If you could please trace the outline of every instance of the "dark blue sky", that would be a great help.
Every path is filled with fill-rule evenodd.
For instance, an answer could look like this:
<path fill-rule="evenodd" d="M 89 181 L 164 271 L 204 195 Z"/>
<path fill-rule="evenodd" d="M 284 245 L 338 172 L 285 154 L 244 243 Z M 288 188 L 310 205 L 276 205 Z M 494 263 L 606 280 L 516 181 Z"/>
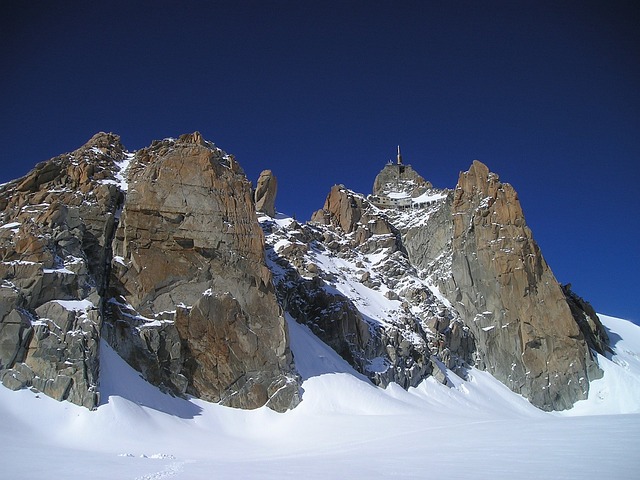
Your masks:
<path fill-rule="evenodd" d="M 517 189 L 528 222 L 557 278 L 590 301 L 599 312 L 640 320 L 638 271 L 640 147 L 640 12 L 636 1 L 377 1 L 95 2 L 28 2 L 13 0 L 5 1 L 0 19 L 1 103 L 0 116 L 0 183 L 24 174 L 38 162 L 79 147 L 98 131 L 115 131 L 131 151 L 159 139 L 197 130 L 237 158 L 253 182 L 263 168 L 271 168 L 279 179 L 278 209 L 304 220 L 321 207 L 332 184 L 339 183 L 368 194 L 376 174 L 401 144 L 404 159 L 436 186 L 454 188 L 458 174 L 478 158 Z"/>

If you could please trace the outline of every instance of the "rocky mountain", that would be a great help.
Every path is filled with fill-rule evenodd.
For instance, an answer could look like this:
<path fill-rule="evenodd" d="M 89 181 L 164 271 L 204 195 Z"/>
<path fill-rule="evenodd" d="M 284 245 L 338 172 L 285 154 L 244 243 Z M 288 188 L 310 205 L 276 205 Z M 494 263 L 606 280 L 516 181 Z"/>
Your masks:
<path fill-rule="evenodd" d="M 298 379 L 293 366 L 283 315 L 275 296 L 270 272 L 265 264 L 263 235 L 256 218 L 251 185 L 235 160 L 196 133 L 158 142 L 133 154 L 126 152 L 117 136 L 99 133 L 77 151 L 40 164 L 25 177 L 0 187 L 2 264 L 0 362 L 2 382 L 10 388 L 32 387 L 60 400 L 65 399 L 93 408 L 99 401 L 99 342 L 103 338 L 148 381 L 176 395 L 188 394 L 235 407 L 254 408 L 266 404 L 279 412 L 295 406 L 299 402 Z"/>
<path fill-rule="evenodd" d="M 604 353 L 608 346 L 607 335 L 590 305 L 555 280 L 527 226 L 515 190 L 477 160 L 460 177 L 455 190 L 435 189 L 398 156 L 398 162 L 387 164 L 373 182 L 373 194 L 366 197 L 339 185 L 332 188 L 322 209 L 314 213 L 310 222 L 304 226 L 290 220 L 261 218 L 281 305 L 299 322 L 304 323 L 377 385 L 395 382 L 407 388 L 431 374 L 446 383 L 450 371 L 464 378 L 469 365 L 484 369 L 543 410 L 562 410 L 588 395 L 589 381 L 602 375 L 592 352 Z"/>
<path fill-rule="evenodd" d="M 39 164 L 24 177 L 0 186 L 0 379 L 8 389 L 31 388 L 93 409 L 100 401 L 100 343 L 105 341 L 149 382 L 176 396 L 190 395 L 242 409 L 266 405 L 279 412 L 295 407 L 300 400 L 300 382 L 289 347 L 285 314 L 304 324 L 373 382 L 383 386 L 393 381 L 408 389 L 431 375 L 446 385 L 453 374 L 465 378 L 469 366 L 482 368 L 544 410 L 565 409 L 588 393 L 589 380 L 602 375 L 592 353 L 608 349 L 607 335 L 589 304 L 555 280 L 525 222 L 515 190 L 477 161 L 461 175 L 455 190 L 436 189 L 401 159 L 385 166 L 373 182 L 373 195 L 365 196 L 338 184 L 330 190 L 324 205 L 305 225 L 275 212 L 277 181 L 271 170 L 263 171 L 254 190 L 236 160 L 196 133 L 163 140 L 130 154 L 116 135 L 99 133 L 80 149 Z"/>

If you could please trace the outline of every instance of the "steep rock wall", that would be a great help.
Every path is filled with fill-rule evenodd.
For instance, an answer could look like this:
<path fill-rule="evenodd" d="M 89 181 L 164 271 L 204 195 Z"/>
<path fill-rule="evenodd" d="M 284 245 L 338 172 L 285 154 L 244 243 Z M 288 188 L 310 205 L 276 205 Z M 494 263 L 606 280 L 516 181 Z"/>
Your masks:
<path fill-rule="evenodd" d="M 480 359 L 479 364 L 514 391 L 522 394 L 535 405 L 546 410 L 570 408 L 575 401 L 586 398 L 590 379 L 601 374 L 574 319 L 563 292 L 544 259 L 526 224 L 517 195 L 509 184 L 504 184 L 481 163 L 476 160 L 468 171 L 461 174 L 453 198 L 452 287 L 447 293 L 476 338 Z"/>
<path fill-rule="evenodd" d="M 125 152 L 118 136 L 99 133 L 80 149 L 39 164 L 26 176 L 0 187 L 0 254 L 2 258 L 0 265 L 0 375 L 5 386 L 15 389 L 31 386 L 58 400 L 67 400 L 93 409 L 98 403 L 99 364 L 98 352 L 101 324 L 99 306 L 106 279 L 105 265 L 110 256 L 110 239 L 112 235 L 118 206 L 122 200 L 122 193 L 116 186 L 120 163 L 125 159 Z"/>
<path fill-rule="evenodd" d="M 0 187 L 0 379 L 8 388 L 32 387 L 54 398 L 94 408 L 99 402 L 99 344 L 102 336 L 150 382 L 174 394 L 187 393 L 236 407 L 253 408 L 266 404 L 279 412 L 295 406 L 299 400 L 299 381 L 292 364 L 286 328 L 264 259 L 264 240 L 255 215 L 251 187 L 238 163 L 196 133 L 173 140 L 160 141 L 134 155 L 126 152 L 116 135 L 99 133 L 80 149 L 39 164 L 27 176 Z"/>
<path fill-rule="evenodd" d="M 298 400 L 297 381 L 288 344 L 286 327 L 271 282 L 271 274 L 264 262 L 264 239 L 255 214 L 251 186 L 236 161 L 204 140 L 197 134 L 181 136 L 177 141 L 162 141 L 137 153 L 129 172 L 129 189 L 114 244 L 110 291 L 112 298 L 105 330 L 108 340 L 130 363 L 149 375 L 151 381 L 177 394 L 188 393 L 205 399 L 243 408 L 256 408 L 269 402 L 272 407 L 281 410 L 295 406 Z M 138 336 L 153 329 L 159 338 L 145 349 Z M 137 342 L 141 348 L 127 348 Z M 279 399 L 271 399 L 277 390 Z"/>

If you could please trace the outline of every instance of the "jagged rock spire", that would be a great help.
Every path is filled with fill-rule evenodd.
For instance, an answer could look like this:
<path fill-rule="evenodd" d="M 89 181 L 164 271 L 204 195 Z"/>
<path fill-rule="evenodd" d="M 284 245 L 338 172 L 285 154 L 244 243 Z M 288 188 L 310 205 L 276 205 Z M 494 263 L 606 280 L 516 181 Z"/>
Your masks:
<path fill-rule="evenodd" d="M 275 205 L 275 200 L 277 192 L 277 180 L 271 170 L 264 170 L 260 174 L 254 194 L 254 198 L 256 209 L 256 211 L 264 213 L 274 218 L 276 214 Z"/>

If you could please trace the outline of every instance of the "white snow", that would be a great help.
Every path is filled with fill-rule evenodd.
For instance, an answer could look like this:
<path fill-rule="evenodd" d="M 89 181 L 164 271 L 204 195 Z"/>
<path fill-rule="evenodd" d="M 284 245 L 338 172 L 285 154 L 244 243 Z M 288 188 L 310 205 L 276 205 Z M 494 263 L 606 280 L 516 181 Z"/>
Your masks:
<path fill-rule="evenodd" d="M 112 184 L 117 186 L 121 191 L 125 192 L 128 190 L 127 171 L 131 162 L 135 155 L 136 154 L 127 152 L 124 156 L 123 160 L 119 161 L 114 161 L 117 168 L 117 170 L 114 175 L 115 179 L 110 179 L 100 180 L 100 183 L 105 184 Z"/>
<path fill-rule="evenodd" d="M 67 310 L 72 311 L 86 311 L 96 307 L 91 301 L 85 299 L 83 300 L 53 300 Z"/>
<path fill-rule="evenodd" d="M 283 239 L 275 243 L 273 247 L 274 251 L 278 252 L 282 250 L 284 248 L 292 244 L 289 240 Z"/>
<path fill-rule="evenodd" d="M 574 408 L 561 414 L 568 415 L 625 414 L 633 413 L 640 414 L 640 327 L 630 322 L 616 318 L 599 314 L 600 318 L 606 327 L 615 353 L 604 357 L 598 354 L 598 362 L 604 372 L 604 378 L 591 381 L 588 400 L 577 402 Z"/>
<path fill-rule="evenodd" d="M 640 469 L 640 364 L 640 328 L 627 321 L 601 316 L 610 331 L 615 352 L 604 366 L 604 379 L 593 382 L 589 399 L 562 415 L 542 413 L 486 373 L 472 369 L 468 383 L 447 372 L 454 385 L 451 389 L 428 379 L 408 392 L 393 384 L 384 390 L 372 385 L 304 327 L 289 321 L 291 346 L 303 381 L 303 403 L 283 415 L 264 408 L 251 411 L 236 410 L 198 400 L 169 397 L 147 383 L 105 344 L 101 343 L 101 406 L 94 412 L 26 390 L 14 392 L 0 387 L 0 460 L 3 478 L 22 479 L 115 479 L 175 479 L 302 478 L 306 479 L 365 478 L 541 479 L 636 478 Z"/>
<path fill-rule="evenodd" d="M 20 226 L 22 224 L 19 222 L 11 222 L 6 224 L 0 225 L 1 230 L 2 229 L 15 229 L 15 228 Z"/>
<path fill-rule="evenodd" d="M 401 199 L 408 198 L 411 196 L 407 193 L 403 192 L 389 192 L 387 196 L 390 198 L 397 199 Z"/>
<path fill-rule="evenodd" d="M 74 272 L 70 270 L 65 267 L 62 267 L 58 268 L 43 268 L 43 273 L 47 274 L 56 273 L 71 275 L 75 274 Z"/>
<path fill-rule="evenodd" d="M 13 260 L 11 261 L 4 261 L 0 262 L 1 263 L 5 265 L 35 265 L 36 263 L 37 262 L 22 260 Z"/>
<path fill-rule="evenodd" d="M 428 191 L 417 197 L 413 198 L 413 203 L 426 203 L 435 201 L 440 200 L 446 197 L 446 193 L 439 192 L 435 193 Z"/>
<path fill-rule="evenodd" d="M 325 272 L 333 274 L 335 279 L 333 286 L 336 290 L 352 300 L 362 315 L 369 319 L 382 324 L 389 322 L 389 318 L 395 316 L 391 313 L 395 311 L 401 306 L 401 301 L 389 299 L 383 295 L 388 289 L 383 286 L 379 291 L 367 287 L 360 282 L 359 278 L 352 277 L 352 272 L 358 271 L 354 259 L 344 259 L 333 255 L 315 251 L 310 254 L 313 261 Z M 368 255 L 370 264 L 376 264 L 382 260 L 378 254 Z M 276 242 L 274 249 L 278 246 Z"/>
<path fill-rule="evenodd" d="M 113 261 L 120 264 L 124 266 L 126 266 L 126 262 L 124 258 L 124 257 L 115 255 L 117 256 L 113 256 Z"/>
<path fill-rule="evenodd" d="M 117 183 L 120 189 L 125 192 L 128 190 L 127 172 L 130 164 L 135 155 L 134 153 L 125 153 L 124 159 L 121 161 L 116 163 L 119 169 L 115 176 L 118 183 Z"/>

